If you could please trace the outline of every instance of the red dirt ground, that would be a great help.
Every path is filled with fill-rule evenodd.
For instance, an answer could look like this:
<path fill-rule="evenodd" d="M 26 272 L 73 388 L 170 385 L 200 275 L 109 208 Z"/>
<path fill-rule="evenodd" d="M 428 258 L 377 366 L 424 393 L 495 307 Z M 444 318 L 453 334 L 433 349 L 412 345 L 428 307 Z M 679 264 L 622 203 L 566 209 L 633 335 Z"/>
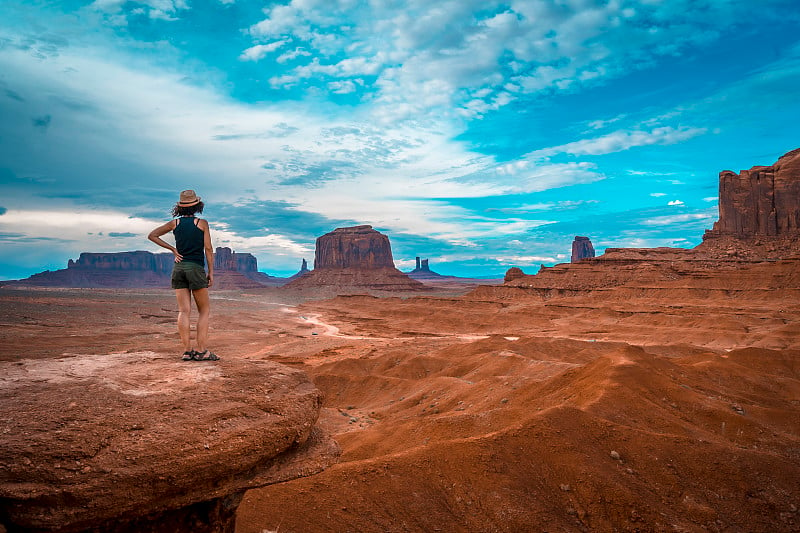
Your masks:
<path fill-rule="evenodd" d="M 342 447 L 341 461 L 320 474 L 247 492 L 237 517 L 237 533 L 289 532 L 514 531 L 800 531 L 800 304 L 793 293 L 748 299 L 746 294 L 700 293 L 666 287 L 657 292 L 601 294 L 556 298 L 377 298 L 360 295 L 307 303 L 274 289 L 213 292 L 212 347 L 223 357 L 274 361 L 305 370 L 325 396 L 320 422 Z M 47 359 L 73 355 L 145 350 L 178 356 L 174 321 L 177 308 L 168 291 L 0 290 L 0 360 Z"/>

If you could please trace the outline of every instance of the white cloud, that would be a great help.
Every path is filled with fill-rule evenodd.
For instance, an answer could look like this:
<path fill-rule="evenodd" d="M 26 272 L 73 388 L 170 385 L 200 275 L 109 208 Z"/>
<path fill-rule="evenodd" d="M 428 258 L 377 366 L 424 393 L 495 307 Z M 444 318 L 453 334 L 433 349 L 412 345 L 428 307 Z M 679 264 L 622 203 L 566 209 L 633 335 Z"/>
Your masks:
<path fill-rule="evenodd" d="M 284 63 L 295 59 L 299 57 L 305 57 L 313 55 L 306 50 L 301 47 L 296 47 L 294 50 L 288 51 L 279 56 L 276 60 L 279 63 Z"/>
<path fill-rule="evenodd" d="M 265 19 L 249 27 L 254 38 L 291 38 L 316 55 L 319 63 L 301 66 L 274 78 L 277 84 L 305 79 L 323 86 L 332 78 L 374 74 L 375 103 L 380 106 L 380 114 L 396 119 L 410 117 L 425 107 L 447 115 L 454 109 L 468 119 L 502 107 L 524 93 L 567 91 L 622 75 L 632 69 L 647 67 L 658 57 L 677 54 L 715 37 L 714 29 L 735 23 L 749 9 L 726 2 L 640 2 L 638 6 L 624 7 L 617 0 L 600 5 L 568 2 L 562 5 L 543 0 L 515 0 L 510 2 L 470 0 L 446 1 L 434 4 L 417 0 L 406 2 L 370 2 L 293 0 L 267 9 Z M 589 122 L 590 129 L 601 129 L 623 117 Z M 330 61 L 345 54 L 352 67 Z M 444 92 L 441 99 L 430 99 L 431 89 Z M 298 58 L 298 54 L 287 54 L 281 61 Z"/>
<path fill-rule="evenodd" d="M 684 202 L 680 200 L 671 200 L 673 201 L 669 201 L 667 205 L 672 206 L 677 206 L 684 205 Z"/>
<path fill-rule="evenodd" d="M 601 155 L 628 150 L 633 147 L 653 145 L 666 145 L 678 143 L 700 135 L 706 132 L 706 128 L 663 126 L 648 131 L 642 130 L 621 130 L 599 137 L 581 140 L 557 146 L 537 150 L 525 156 L 532 159 L 543 159 L 559 154 L 568 154 L 580 156 L 591 155 Z"/>
<path fill-rule="evenodd" d="M 715 215 L 711 213 L 685 213 L 685 214 L 658 216 L 641 222 L 646 226 L 672 226 L 692 222 L 701 221 L 705 222 L 714 219 Z"/>
<path fill-rule="evenodd" d="M 650 193 L 650 196 L 653 197 L 661 197 L 666 196 L 666 193 L 657 192 L 655 193 Z"/>
<path fill-rule="evenodd" d="M 269 53 L 273 52 L 281 47 L 289 41 L 285 40 L 279 40 L 281 41 L 276 41 L 266 44 L 262 44 L 256 45 L 245 50 L 242 53 L 239 57 L 239 60 L 244 61 L 258 61 L 264 58 Z"/>

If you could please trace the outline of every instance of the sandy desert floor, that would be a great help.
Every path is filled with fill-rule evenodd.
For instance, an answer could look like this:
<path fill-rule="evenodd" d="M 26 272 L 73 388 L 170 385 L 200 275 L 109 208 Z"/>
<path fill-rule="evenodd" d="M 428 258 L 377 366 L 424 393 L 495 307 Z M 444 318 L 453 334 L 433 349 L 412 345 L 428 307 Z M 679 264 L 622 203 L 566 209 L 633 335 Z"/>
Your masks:
<path fill-rule="evenodd" d="M 305 370 L 326 397 L 319 423 L 334 434 L 343 451 L 340 462 L 315 476 L 249 491 L 239 509 L 236 532 L 531 531 L 800 531 L 800 302 L 790 298 L 682 297 L 679 304 L 646 297 L 593 296 L 501 301 L 429 296 L 407 299 L 354 296 L 311 302 L 275 289 L 213 292 L 212 347 L 224 359 L 269 360 Z M 47 360 L 148 351 L 175 355 L 175 369 L 188 364 L 180 360 L 174 321 L 178 309 L 168 290 L 0 289 L 0 361 Z"/>

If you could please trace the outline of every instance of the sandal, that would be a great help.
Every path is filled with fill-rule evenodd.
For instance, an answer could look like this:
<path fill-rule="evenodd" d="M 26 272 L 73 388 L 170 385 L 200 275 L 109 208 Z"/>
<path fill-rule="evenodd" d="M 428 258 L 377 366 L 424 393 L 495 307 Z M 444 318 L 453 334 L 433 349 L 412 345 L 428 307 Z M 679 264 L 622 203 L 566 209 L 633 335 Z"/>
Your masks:
<path fill-rule="evenodd" d="M 194 352 L 194 360 L 199 361 L 216 361 L 220 359 L 217 355 L 212 352 L 206 350 L 202 352 Z"/>
<path fill-rule="evenodd" d="M 197 353 L 193 350 L 189 350 L 184 352 L 182 359 L 184 361 L 190 361 L 194 359 L 196 354 Z"/>

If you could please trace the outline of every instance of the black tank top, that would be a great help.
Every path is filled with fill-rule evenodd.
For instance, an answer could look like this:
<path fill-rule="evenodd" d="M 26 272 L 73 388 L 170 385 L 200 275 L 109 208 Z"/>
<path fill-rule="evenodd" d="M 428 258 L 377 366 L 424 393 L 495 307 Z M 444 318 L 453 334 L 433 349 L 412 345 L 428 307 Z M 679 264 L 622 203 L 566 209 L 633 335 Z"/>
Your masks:
<path fill-rule="evenodd" d="M 184 262 L 189 261 L 205 267 L 204 240 L 204 232 L 195 225 L 196 217 L 180 217 L 174 231 L 176 243 L 176 247 Z"/>

